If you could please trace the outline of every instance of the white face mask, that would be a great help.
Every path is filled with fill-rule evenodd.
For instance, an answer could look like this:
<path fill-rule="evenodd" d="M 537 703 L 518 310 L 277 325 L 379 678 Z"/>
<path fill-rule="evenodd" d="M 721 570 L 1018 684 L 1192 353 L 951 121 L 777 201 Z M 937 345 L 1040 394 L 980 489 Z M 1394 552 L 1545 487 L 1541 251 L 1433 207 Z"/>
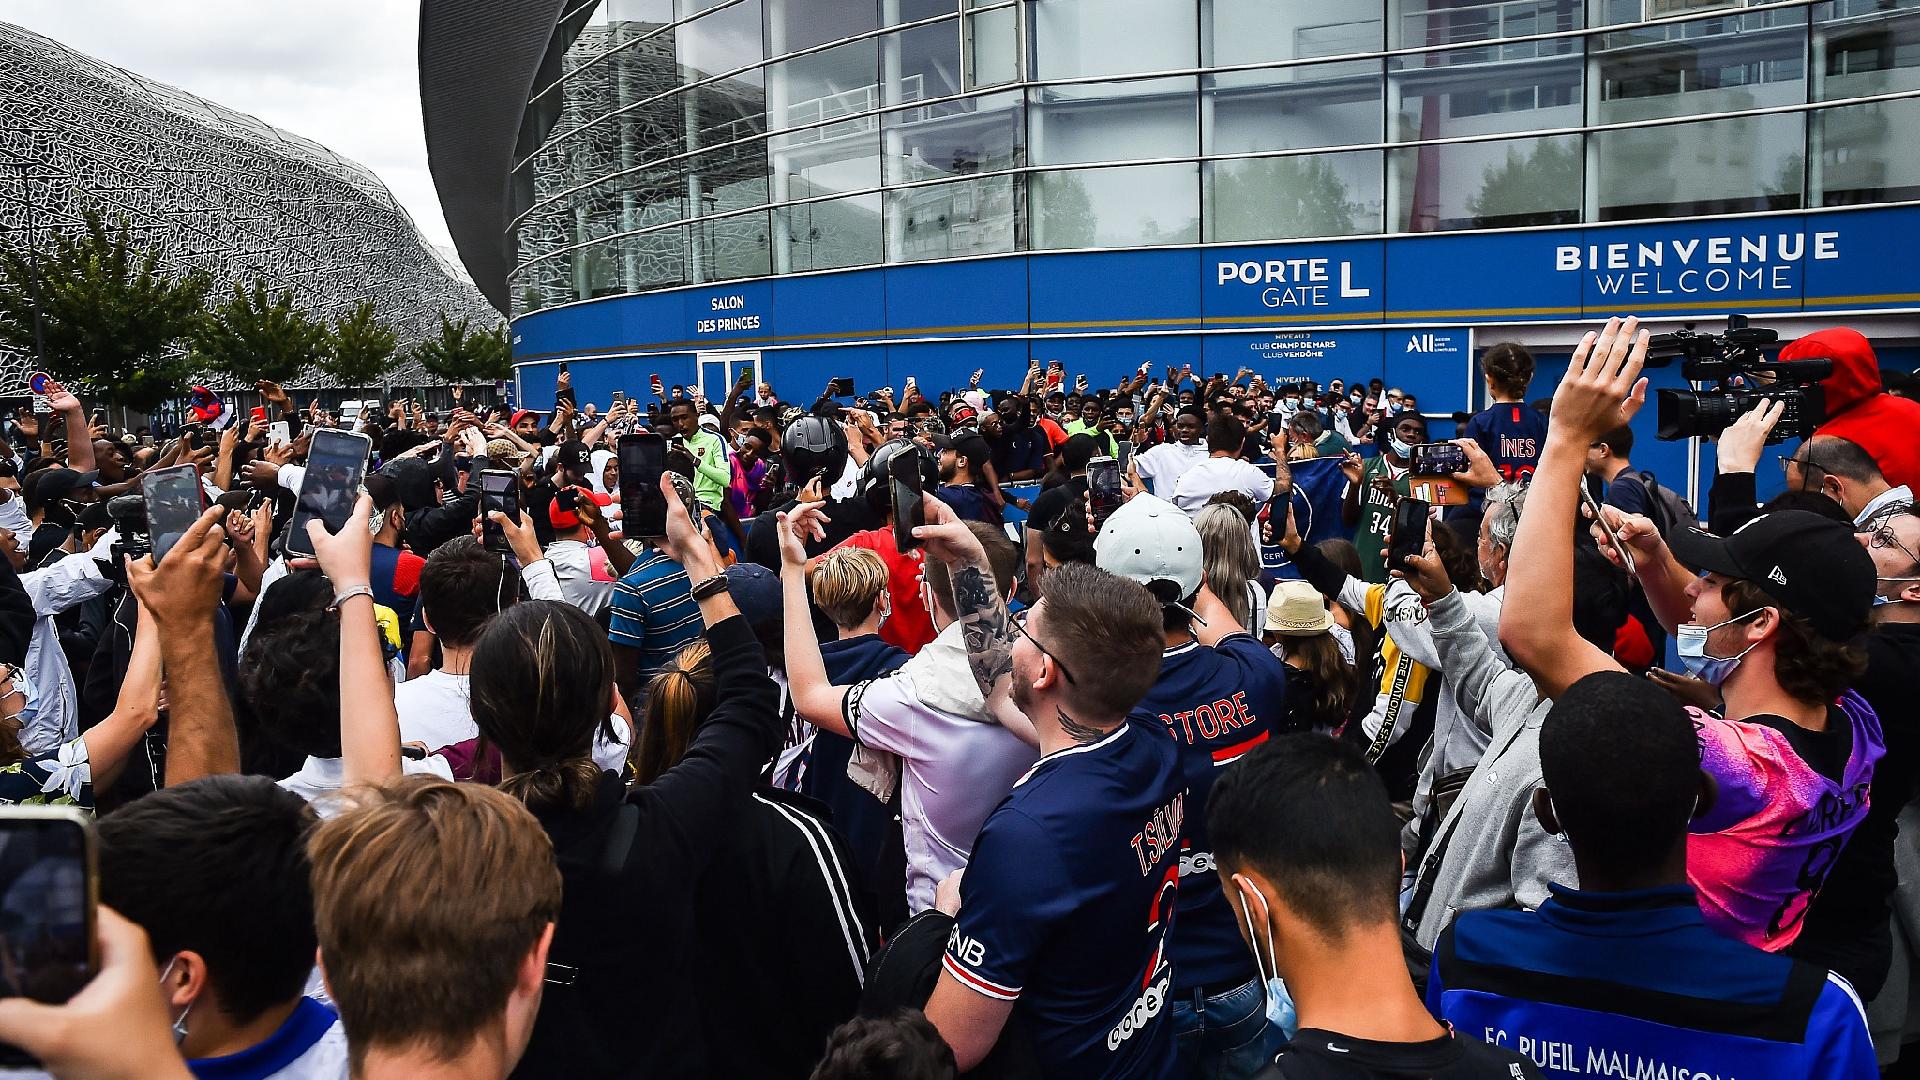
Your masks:
<path fill-rule="evenodd" d="M 182 1044 L 188 1033 L 187 1020 L 193 1004 L 189 1003 L 179 1016 L 173 1022 L 171 1026 L 172 1035 L 176 1046 Z M 161 974 L 160 980 L 163 990 L 170 975 L 178 959 L 177 953 L 169 962 Z"/>

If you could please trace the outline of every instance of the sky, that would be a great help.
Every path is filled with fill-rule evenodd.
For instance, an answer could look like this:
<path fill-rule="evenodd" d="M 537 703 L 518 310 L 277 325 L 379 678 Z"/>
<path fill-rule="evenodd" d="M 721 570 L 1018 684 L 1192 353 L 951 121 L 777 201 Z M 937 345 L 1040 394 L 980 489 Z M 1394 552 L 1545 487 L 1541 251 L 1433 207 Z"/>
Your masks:
<path fill-rule="evenodd" d="M 418 0 L 323 0 L 317 3 L 265 3 L 255 0 L 7 0 L 0 4 L 0 19 L 52 38 L 73 49 L 254 116 L 272 125 L 317 141 L 373 170 L 388 186 L 430 243 L 450 249 L 450 239 L 428 169 L 420 115 L 417 73 Z"/>

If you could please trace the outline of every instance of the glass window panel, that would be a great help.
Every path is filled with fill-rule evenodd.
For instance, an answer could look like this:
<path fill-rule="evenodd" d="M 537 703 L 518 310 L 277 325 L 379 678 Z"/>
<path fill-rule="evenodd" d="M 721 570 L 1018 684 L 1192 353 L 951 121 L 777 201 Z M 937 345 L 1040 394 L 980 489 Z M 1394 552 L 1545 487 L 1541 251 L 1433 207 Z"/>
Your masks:
<path fill-rule="evenodd" d="M 870 264 L 882 261 L 881 195 L 876 193 L 781 207 L 774 211 L 775 272 L 786 273 Z"/>
<path fill-rule="evenodd" d="M 1804 114 L 1789 113 L 1724 119 L 1691 124 L 1594 132 L 1592 147 L 1598 166 L 1598 220 L 1701 215 L 1801 208 L 1803 204 Z"/>
<path fill-rule="evenodd" d="M 767 66 L 767 104 L 771 123 L 776 130 L 844 121 L 848 117 L 872 112 L 880 106 L 878 75 L 879 40 L 867 39 Z"/>
<path fill-rule="evenodd" d="M 1878 0 L 1870 3 L 1854 2 L 1824 3 L 1814 6 L 1814 56 L 1820 60 L 1814 71 L 1816 100 L 1824 100 L 1875 95 L 1920 89 L 1920 13 L 1910 3 L 1896 7 Z"/>
<path fill-rule="evenodd" d="M 1198 166 L 1192 162 L 1155 165 L 1033 173 L 1029 180 L 1033 248 L 1125 247 L 1196 243 L 1198 239 Z"/>
<path fill-rule="evenodd" d="M 898 82 L 885 77 L 883 97 L 888 105 L 946 97 L 961 93 L 960 24 L 955 20 L 920 27 L 881 38 L 881 71 L 886 72 L 899 71 Z"/>
<path fill-rule="evenodd" d="M 692 224 L 694 280 L 711 281 L 768 275 L 772 272 L 769 218 L 767 210 L 698 222 Z"/>
<path fill-rule="evenodd" d="M 1197 80 L 1186 76 L 1125 82 L 1080 84 L 1035 88 L 1030 91 L 1031 152 L 1034 163 L 1047 165 L 1149 158 L 1191 156 L 1197 152 Z"/>
<path fill-rule="evenodd" d="M 674 6 L 672 0 L 602 0 L 601 6 L 606 12 L 611 23 L 626 23 L 635 35 L 647 29 L 664 25 L 674 20 Z"/>
<path fill-rule="evenodd" d="M 969 88 L 999 85 L 1018 79 L 1017 7 L 1006 7 L 966 17 L 967 32 L 970 36 L 968 83 Z"/>
<path fill-rule="evenodd" d="M 1383 86 L 1380 61 L 1353 61 L 1226 73 L 1206 77 L 1202 105 L 1203 153 L 1218 154 L 1379 142 L 1382 138 Z"/>
<path fill-rule="evenodd" d="M 1383 30 L 1380 0 L 1213 0 L 1203 42 L 1203 65 L 1211 67 L 1282 61 L 1381 50 Z"/>
<path fill-rule="evenodd" d="M 1561 127 L 1579 127 L 1584 123 L 1583 100 L 1584 66 L 1577 39 L 1567 38 L 1511 45 L 1449 50 L 1395 57 L 1390 62 L 1396 112 L 1393 135 L 1394 141 L 1415 141 L 1506 132 L 1522 132 Z"/>
<path fill-rule="evenodd" d="M 678 54 L 684 82 L 692 82 L 757 63 L 765 58 L 762 39 L 762 0 L 744 0 L 732 7 L 717 11 L 676 28 Z"/>
<path fill-rule="evenodd" d="M 1579 29 L 1584 23 L 1584 0 L 1511 0 L 1460 4 L 1455 0 L 1396 0 L 1389 48 L 1413 48 L 1471 41 L 1486 41 Z"/>
<path fill-rule="evenodd" d="M 830 194 L 879 188 L 881 177 L 881 159 L 878 117 L 871 116 L 832 125 L 774 136 L 771 142 L 773 200 L 781 202 Z"/>
<path fill-rule="evenodd" d="M 606 252 L 608 262 L 619 267 L 628 292 L 690 283 L 691 279 L 688 269 L 688 227 L 681 225 L 628 236 L 616 237 L 598 246 Z"/>
<path fill-rule="evenodd" d="M 1812 114 L 1811 144 L 1815 152 L 1810 178 L 1814 190 L 1810 205 L 1825 206 L 1920 199 L 1920 143 L 1908 135 L 1920 128 L 1920 99 L 1908 98 L 1827 109 Z"/>
<path fill-rule="evenodd" d="M 687 191 L 689 199 L 696 199 L 697 215 L 704 216 L 767 203 L 769 195 L 769 182 L 766 145 L 760 141 L 705 152 L 692 158 L 690 164 L 683 162 L 682 167 L 690 174 Z"/>
<path fill-rule="evenodd" d="M 882 1 L 882 17 L 888 25 L 912 22 L 958 11 L 958 0 L 896 0 L 890 5 Z M 889 18 L 888 13 L 889 6 L 895 10 Z"/>
<path fill-rule="evenodd" d="M 1588 48 L 1598 72 L 1598 99 L 1591 114 L 1596 124 L 1610 124 L 1655 118 L 1734 111 L 1798 104 L 1806 101 L 1805 8 L 1756 12 L 1610 32 L 1593 37 Z"/>
<path fill-rule="evenodd" d="M 766 0 L 768 56 L 777 56 L 841 40 L 874 30 L 879 26 L 876 0 Z"/>
<path fill-rule="evenodd" d="M 1009 252 L 1016 250 L 1016 195 L 1020 177 L 1007 175 L 943 184 L 887 191 L 887 212 L 889 220 L 889 261 L 901 262 Z"/>
<path fill-rule="evenodd" d="M 715 146 L 764 134 L 768 129 L 769 118 L 766 110 L 765 69 L 754 69 L 742 74 L 690 89 L 637 111 L 675 113 L 681 129 L 691 134 L 691 147 Z"/>
<path fill-rule="evenodd" d="M 886 152 L 886 183 L 897 184 L 1015 168 L 1023 163 L 1023 98 L 1018 90 L 947 103 L 934 109 L 921 108 L 898 110 L 883 115 Z"/>
<path fill-rule="evenodd" d="M 1197 6 L 1193 0 L 1030 0 L 1027 6 L 1031 14 L 1031 50 L 1035 76 L 1042 80 L 1193 69 L 1197 63 Z"/>
<path fill-rule="evenodd" d="M 1375 233 L 1382 228 L 1383 192 L 1383 159 L 1379 150 L 1206 162 L 1205 214 L 1207 242 L 1268 240 Z"/>
<path fill-rule="evenodd" d="M 1581 138 L 1577 134 L 1544 138 L 1435 145 L 1394 149 L 1389 160 L 1395 182 L 1394 231 L 1425 232 L 1574 223 L 1580 219 L 1583 168 Z"/>

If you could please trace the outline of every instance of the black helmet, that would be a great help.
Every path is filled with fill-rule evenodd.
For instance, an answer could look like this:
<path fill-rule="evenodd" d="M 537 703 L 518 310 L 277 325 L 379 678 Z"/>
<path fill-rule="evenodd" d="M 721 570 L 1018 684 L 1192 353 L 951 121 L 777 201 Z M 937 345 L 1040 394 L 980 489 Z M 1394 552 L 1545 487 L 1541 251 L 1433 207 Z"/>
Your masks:
<path fill-rule="evenodd" d="M 871 453 L 863 469 L 858 485 L 858 493 L 877 517 L 884 517 L 891 511 L 890 462 L 901 453 L 913 453 L 919 456 L 917 461 L 924 490 L 931 490 L 938 485 L 936 464 L 914 441 L 902 438 L 888 441 Z"/>
<path fill-rule="evenodd" d="M 783 435 L 781 453 L 789 474 L 789 482 L 796 487 L 803 486 L 817 476 L 825 475 L 828 484 L 837 481 L 846 466 L 848 455 L 846 436 L 837 422 L 825 417 L 805 415 L 789 424 Z"/>

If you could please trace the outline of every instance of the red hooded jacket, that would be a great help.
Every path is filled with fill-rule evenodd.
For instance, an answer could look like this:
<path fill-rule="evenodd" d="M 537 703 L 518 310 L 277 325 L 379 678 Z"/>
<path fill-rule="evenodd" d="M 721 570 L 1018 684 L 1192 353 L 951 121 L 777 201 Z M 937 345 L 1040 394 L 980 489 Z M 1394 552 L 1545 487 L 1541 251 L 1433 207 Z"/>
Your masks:
<path fill-rule="evenodd" d="M 1816 429 L 1815 435 L 1843 438 L 1861 447 L 1876 460 L 1888 484 L 1920 489 L 1920 402 L 1885 394 L 1876 355 L 1867 339 L 1851 328 L 1832 328 L 1802 337 L 1781 349 L 1778 359 L 1789 360 L 1829 357 L 1834 361 L 1834 372 L 1823 382 L 1828 420 Z"/>

